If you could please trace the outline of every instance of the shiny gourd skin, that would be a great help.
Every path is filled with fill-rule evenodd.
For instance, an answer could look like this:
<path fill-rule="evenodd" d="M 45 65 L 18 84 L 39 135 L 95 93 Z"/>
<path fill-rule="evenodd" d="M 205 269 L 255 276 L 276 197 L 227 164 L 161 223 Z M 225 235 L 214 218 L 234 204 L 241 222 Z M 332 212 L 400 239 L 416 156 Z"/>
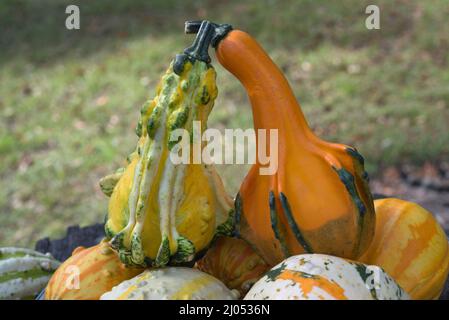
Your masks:
<path fill-rule="evenodd" d="M 75 249 L 71 257 L 69 258 L 59 267 L 50 280 L 45 291 L 45 300 L 98 300 L 102 294 L 110 290 L 116 285 L 139 274 L 143 270 L 138 268 L 129 268 L 122 264 L 118 256 L 110 247 L 106 241 L 89 248 L 79 247 Z M 76 275 L 79 270 L 79 276 Z M 77 279 L 80 281 L 76 283 Z"/>
<path fill-rule="evenodd" d="M 413 299 L 438 299 L 443 289 L 449 270 L 449 246 L 445 233 L 431 213 L 415 203 L 393 198 L 374 200 L 376 212 L 376 229 L 374 239 L 370 247 L 359 260 L 365 263 L 379 265 L 391 275 Z"/>
<path fill-rule="evenodd" d="M 159 84 L 155 98 L 143 106 L 137 132 L 139 139 L 136 149 L 129 157 L 129 162 L 126 168 L 102 180 L 102 187 L 106 194 L 112 191 L 109 203 L 108 219 L 104 228 L 113 248 L 118 251 L 121 261 L 127 265 L 161 267 L 167 265 L 181 265 L 193 262 L 198 254 L 207 248 L 218 230 L 230 222 L 229 216 L 232 212 L 232 200 L 226 193 L 220 178 L 212 165 L 197 164 L 193 158 L 193 152 L 197 147 L 201 151 L 204 146 L 191 141 L 194 121 L 201 121 L 201 131 L 206 128 L 207 119 L 217 95 L 217 90 L 215 82 L 216 75 L 214 70 L 209 64 L 199 60 L 185 60 L 180 68 L 178 60 L 171 64 Z M 191 150 L 188 164 L 174 164 L 170 153 L 177 153 L 179 145 L 169 138 L 176 129 L 184 129 L 188 136 L 183 136 Z"/>
<path fill-rule="evenodd" d="M 230 289 L 237 289 L 243 296 L 250 288 L 270 267 L 244 240 L 230 237 L 219 237 L 207 252 L 203 258 L 196 263 L 196 267 L 200 270 L 209 274 L 219 279 Z"/>
<path fill-rule="evenodd" d="M 368 248 L 374 233 L 375 219 L 373 201 L 368 185 L 368 176 L 364 169 L 364 160 L 355 148 L 340 144 L 323 141 L 312 133 L 287 81 L 279 69 L 254 39 L 246 33 L 238 30 L 232 30 L 219 41 L 216 47 L 216 55 L 219 62 L 243 83 L 251 102 L 255 129 L 278 129 L 278 171 L 272 175 L 261 175 L 259 169 L 263 166 L 258 162 L 252 167 L 243 182 L 236 200 L 236 227 L 242 237 L 254 246 L 268 263 L 273 265 L 292 255 L 304 253 L 324 253 L 354 259 L 358 257 Z M 269 150 L 269 138 L 266 150 Z"/>
<path fill-rule="evenodd" d="M 102 295 L 101 300 L 233 300 L 238 298 L 238 292 L 229 290 L 222 282 L 208 274 L 195 269 L 182 267 L 167 267 L 147 270 L 132 279 L 125 281 L 112 289 L 112 290 Z"/>
<path fill-rule="evenodd" d="M 9 299 L 7 300 L 26 299 L 33 299 L 47 284 L 53 273 L 58 267 L 61 264 L 49 254 L 45 254 L 29 249 L 13 247 L 2 247 L 0 250 L 0 300 Z"/>
<path fill-rule="evenodd" d="M 392 278 L 379 267 L 365 265 L 361 263 L 327 255 L 317 254 L 304 254 L 291 257 L 274 267 L 250 289 L 244 300 L 372 300 L 408 300 L 409 296 Z"/>

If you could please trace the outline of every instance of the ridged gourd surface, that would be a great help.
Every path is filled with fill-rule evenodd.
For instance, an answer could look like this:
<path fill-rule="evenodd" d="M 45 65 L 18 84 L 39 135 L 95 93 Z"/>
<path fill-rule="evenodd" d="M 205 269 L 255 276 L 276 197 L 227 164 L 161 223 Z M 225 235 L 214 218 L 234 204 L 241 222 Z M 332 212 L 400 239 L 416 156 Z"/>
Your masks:
<path fill-rule="evenodd" d="M 61 263 L 48 254 L 43 254 L 29 249 L 9 247 L 0 248 L 0 299 L 33 299 L 46 285 L 54 271 L 55 271 Z"/>
<path fill-rule="evenodd" d="M 368 250 L 360 259 L 364 263 L 379 265 L 384 269 L 410 294 L 413 299 L 438 299 L 444 287 L 449 271 L 449 244 L 445 233 L 432 213 L 415 203 L 395 198 L 375 200 L 376 218 L 376 227 L 374 240 Z"/>
<path fill-rule="evenodd" d="M 270 266 L 256 253 L 254 249 L 243 240 L 229 237 L 220 237 L 207 252 L 205 256 L 196 263 L 196 267 L 200 270 L 210 274 L 219 279 L 229 288 L 238 290 L 243 296 L 251 287 L 264 273 L 270 269 Z"/>
<path fill-rule="evenodd" d="M 79 247 L 75 249 L 71 257 L 66 260 L 57 270 L 53 275 L 46 288 L 45 295 L 45 300 L 98 300 L 102 294 L 110 290 L 116 285 L 133 277 L 144 270 L 139 268 L 126 267 L 120 260 L 117 254 L 109 247 L 108 243 L 104 241 L 96 245 L 89 248 Z"/>
<path fill-rule="evenodd" d="M 171 64 L 158 86 L 155 98 L 145 104 L 142 109 L 139 123 L 136 130 L 139 138 L 135 151 L 128 157 L 129 163 L 122 172 L 111 194 L 106 231 L 113 247 L 119 252 L 120 258 L 126 265 L 155 266 L 175 265 L 193 261 L 198 253 L 207 248 L 219 227 L 230 221 L 229 216 L 232 211 L 232 199 L 226 194 L 221 180 L 213 166 L 195 162 L 193 156 L 194 150 L 201 151 L 205 144 L 194 139 L 193 121 L 200 121 L 202 131 L 206 129 L 207 120 L 217 94 L 215 70 L 209 65 L 201 61 L 186 62 L 180 76 L 174 72 Z M 169 153 L 182 156 L 181 146 L 190 146 L 191 153 L 187 156 L 187 163 L 175 164 Z M 183 135 L 178 140 L 170 138 L 176 129 L 183 129 Z M 110 192 L 111 186 L 104 182 Z"/>

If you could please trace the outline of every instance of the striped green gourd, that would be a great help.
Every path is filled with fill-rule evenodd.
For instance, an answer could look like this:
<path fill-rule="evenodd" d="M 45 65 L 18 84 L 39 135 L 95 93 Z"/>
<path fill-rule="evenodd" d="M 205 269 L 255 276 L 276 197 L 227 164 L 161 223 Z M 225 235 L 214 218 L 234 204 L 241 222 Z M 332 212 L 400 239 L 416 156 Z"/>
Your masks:
<path fill-rule="evenodd" d="M 8 247 L 0 248 L 0 299 L 28 299 L 32 298 L 44 288 L 49 280 L 52 274 L 60 264 L 60 263 L 49 254 L 43 254 L 33 250 L 21 248 Z"/>

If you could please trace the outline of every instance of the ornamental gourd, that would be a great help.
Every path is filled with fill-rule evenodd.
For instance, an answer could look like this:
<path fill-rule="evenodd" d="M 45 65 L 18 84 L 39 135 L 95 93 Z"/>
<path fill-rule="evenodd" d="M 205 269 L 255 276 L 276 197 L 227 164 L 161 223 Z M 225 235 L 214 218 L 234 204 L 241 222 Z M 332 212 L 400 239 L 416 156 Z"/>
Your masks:
<path fill-rule="evenodd" d="M 376 229 L 374 239 L 368 250 L 360 259 L 364 263 L 379 265 L 391 275 L 413 299 L 438 299 L 442 291 L 449 272 L 449 246 L 445 233 L 431 213 L 415 203 L 393 198 L 387 198 L 374 201 L 376 213 Z"/>
<path fill-rule="evenodd" d="M 112 247 L 118 251 L 121 260 L 127 265 L 161 267 L 167 265 L 176 265 L 193 264 L 197 256 L 208 247 L 216 233 L 229 231 L 231 227 L 232 199 L 226 194 L 221 180 L 213 166 L 200 163 L 195 158 L 194 151 L 201 153 L 205 143 L 195 140 L 194 123 L 199 123 L 202 131 L 206 128 L 207 119 L 217 95 L 216 74 L 209 60 L 204 59 L 204 54 L 207 50 L 199 36 L 192 46 L 174 60 L 162 78 L 154 98 L 143 106 L 137 132 L 139 138 L 136 149 L 129 157 L 129 162 L 125 169 L 117 172 L 101 181 L 102 189 L 111 196 L 109 203 L 108 217 L 105 228 Z M 193 151 L 187 154 L 186 161 L 179 163 L 173 160 L 173 155 L 182 158 L 186 149 Z"/>
<path fill-rule="evenodd" d="M 232 300 L 237 299 L 239 295 L 237 291 L 228 289 L 222 282 L 208 274 L 192 268 L 178 267 L 168 267 L 150 270 L 147 270 L 134 278 L 123 282 L 110 291 L 102 295 L 101 300 Z"/>
<path fill-rule="evenodd" d="M 219 62 L 243 84 L 250 99 L 253 113 L 254 129 L 274 129 L 278 131 L 278 151 L 277 172 L 270 175 L 260 175 L 261 164 L 258 159 L 245 178 L 236 199 L 236 229 L 242 237 L 254 246 L 269 264 L 274 265 L 290 255 L 305 253 L 325 253 L 348 258 L 357 258 L 367 249 L 373 237 L 375 220 L 373 202 L 368 185 L 368 176 L 364 169 L 364 160 L 355 148 L 346 145 L 328 142 L 320 139 L 310 129 L 298 103 L 284 75 L 256 41 L 245 32 L 234 30 L 228 25 L 217 25 L 203 20 L 200 32 L 211 32 L 212 45 L 216 47 L 216 55 Z M 198 31 L 199 22 L 186 22 L 186 33 L 193 33 Z M 270 139 L 266 139 L 266 150 L 270 150 Z"/>
<path fill-rule="evenodd" d="M 7 299 L 33 299 L 47 284 L 52 274 L 61 263 L 55 259 L 49 254 L 43 254 L 33 250 L 21 248 L 8 247 L 0 248 L 0 300 Z"/>
<path fill-rule="evenodd" d="M 219 279 L 230 289 L 237 289 L 243 296 L 250 288 L 270 267 L 244 240 L 230 237 L 220 237 L 207 252 L 205 256 L 197 262 L 196 267 L 200 270 L 210 274 Z"/>
<path fill-rule="evenodd" d="M 379 267 L 365 265 L 361 263 L 327 255 L 317 254 L 304 254 L 290 257 L 273 268 L 250 289 L 244 300 L 372 300 L 408 300 L 409 296 L 390 276 Z"/>
<path fill-rule="evenodd" d="M 131 278 L 142 272 L 144 269 L 134 268 L 129 268 L 122 264 L 116 253 L 109 247 L 108 243 L 104 241 L 90 248 L 79 247 L 74 250 L 71 257 L 66 260 L 56 271 L 49 282 L 45 290 L 45 300 L 98 300 L 102 294 L 110 290 L 123 281 Z"/>

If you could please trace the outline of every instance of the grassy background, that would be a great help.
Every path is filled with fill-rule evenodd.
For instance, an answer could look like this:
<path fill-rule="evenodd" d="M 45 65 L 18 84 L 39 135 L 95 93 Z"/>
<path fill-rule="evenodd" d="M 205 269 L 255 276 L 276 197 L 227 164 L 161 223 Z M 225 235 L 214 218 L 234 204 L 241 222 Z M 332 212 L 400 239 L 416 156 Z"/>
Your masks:
<path fill-rule="evenodd" d="M 322 137 L 355 145 L 367 159 L 368 170 L 374 175 L 382 166 L 407 162 L 418 163 L 425 159 L 436 160 L 449 155 L 449 57 L 449 6 L 447 1 L 318 1 L 314 0 L 288 1 L 182 1 L 152 0 L 126 1 L 2 0 L 0 7 L 0 245 L 17 245 L 32 246 L 35 240 L 45 236 L 61 236 L 67 226 L 102 221 L 107 209 L 107 199 L 97 187 L 97 179 L 119 167 L 136 142 L 134 130 L 141 104 L 152 95 L 155 84 L 175 54 L 191 43 L 192 36 L 183 35 L 183 21 L 191 19 L 205 19 L 230 23 L 253 34 L 285 72 L 314 130 Z M 246 128 L 252 125 L 249 105 L 243 88 L 216 63 L 220 93 L 210 120 L 210 127 Z M 236 191 L 247 166 L 218 166 L 230 192 Z M 65 6 L 78 3 L 81 10 L 81 29 L 73 32 L 65 29 Z M 364 10 L 368 4 L 377 4 L 381 10 L 381 30 L 366 30 Z"/>

